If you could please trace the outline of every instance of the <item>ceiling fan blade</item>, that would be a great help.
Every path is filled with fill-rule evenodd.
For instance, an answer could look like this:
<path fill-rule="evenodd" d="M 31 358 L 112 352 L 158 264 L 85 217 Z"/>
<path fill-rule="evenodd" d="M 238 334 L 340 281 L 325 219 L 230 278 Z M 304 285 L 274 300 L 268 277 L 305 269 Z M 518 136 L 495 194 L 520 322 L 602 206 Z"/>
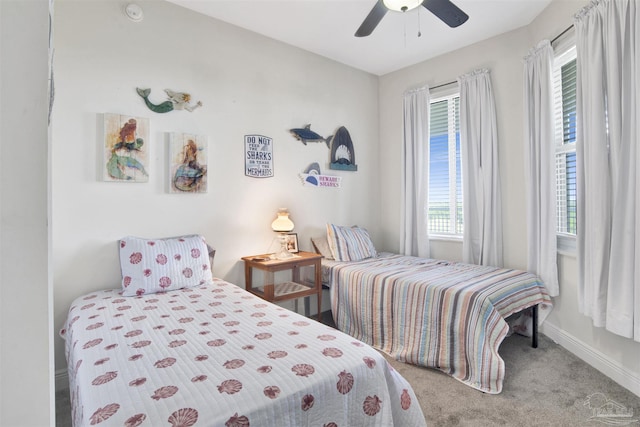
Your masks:
<path fill-rule="evenodd" d="M 364 37 L 370 35 L 388 11 L 382 0 L 378 0 L 372 9 L 354 35 L 357 37 Z"/>
<path fill-rule="evenodd" d="M 469 16 L 449 0 L 424 0 L 422 5 L 449 26 L 454 28 L 462 24 L 468 20 Z"/>

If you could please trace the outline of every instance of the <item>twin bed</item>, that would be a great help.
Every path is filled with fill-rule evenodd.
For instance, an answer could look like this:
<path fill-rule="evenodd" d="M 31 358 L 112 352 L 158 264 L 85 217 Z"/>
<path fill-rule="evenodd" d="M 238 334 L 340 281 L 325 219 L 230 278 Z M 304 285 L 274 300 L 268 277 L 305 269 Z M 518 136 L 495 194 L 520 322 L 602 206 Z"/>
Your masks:
<path fill-rule="evenodd" d="M 65 340 L 74 426 L 170 426 L 174 427 L 205 426 L 245 427 L 252 426 L 316 426 L 335 427 L 358 426 L 425 426 L 425 419 L 410 384 L 393 369 L 379 352 L 348 335 L 265 301 L 230 283 L 211 277 L 206 245 L 200 236 L 186 236 L 178 239 L 149 240 L 126 238 L 119 243 L 123 279 L 122 288 L 93 292 L 74 300 L 62 333 Z"/>
<path fill-rule="evenodd" d="M 403 361 L 439 369 L 468 385 L 488 393 L 500 393 L 505 369 L 497 349 L 509 330 L 505 317 L 537 305 L 546 310 L 551 303 L 543 284 L 527 272 L 376 253 L 364 229 L 331 227 L 326 238 L 330 252 L 323 268 L 330 285 L 333 316 L 341 332 L 267 302 L 230 283 L 212 277 L 206 244 L 200 236 L 153 240 L 126 238 L 120 241 L 122 288 L 94 292 L 78 298 L 72 305 L 62 335 L 65 339 L 74 425 L 163 426 L 219 426 L 232 427 L 265 426 L 423 426 L 426 422 L 410 384 L 400 376 L 372 346 Z"/>
<path fill-rule="evenodd" d="M 316 250 L 323 255 L 323 283 L 330 288 L 333 317 L 338 329 L 404 362 L 437 369 L 474 388 L 487 393 L 496 394 L 501 392 L 505 371 L 504 363 L 497 351 L 505 336 L 512 332 L 533 336 L 534 348 L 537 344 L 537 324 L 550 312 L 551 300 L 544 285 L 536 275 L 523 271 L 377 252 L 366 230 L 358 227 L 345 227 L 327 224 L 327 235 L 312 240 Z"/>
<path fill-rule="evenodd" d="M 513 331 L 526 335 L 532 335 L 535 343 L 537 320 L 533 318 L 539 307 L 543 317 L 549 311 L 550 299 L 545 288 L 535 275 L 523 271 L 481 266 L 385 253 L 381 253 L 378 257 L 354 262 L 325 262 L 330 289 L 333 316 L 338 329 L 404 362 L 438 369 L 466 384 L 483 392 L 494 394 L 501 393 L 505 370 L 504 363 L 498 352 L 499 346 L 508 333 Z M 509 315 L 519 314 L 509 323 Z"/>

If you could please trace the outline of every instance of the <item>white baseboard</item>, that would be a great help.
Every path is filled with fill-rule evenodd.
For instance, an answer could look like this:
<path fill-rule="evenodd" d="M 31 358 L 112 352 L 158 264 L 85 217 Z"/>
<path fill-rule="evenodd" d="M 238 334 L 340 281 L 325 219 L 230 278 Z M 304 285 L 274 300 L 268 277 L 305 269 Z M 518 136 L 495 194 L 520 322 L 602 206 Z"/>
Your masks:
<path fill-rule="evenodd" d="M 57 370 L 55 373 L 55 390 L 57 391 L 65 389 L 69 389 L 69 386 L 67 369 L 63 369 L 61 370 Z"/>
<path fill-rule="evenodd" d="M 640 374 L 629 370 L 607 356 L 578 339 L 565 331 L 548 322 L 546 322 L 541 325 L 540 331 L 566 349 L 619 384 L 640 397 Z"/>

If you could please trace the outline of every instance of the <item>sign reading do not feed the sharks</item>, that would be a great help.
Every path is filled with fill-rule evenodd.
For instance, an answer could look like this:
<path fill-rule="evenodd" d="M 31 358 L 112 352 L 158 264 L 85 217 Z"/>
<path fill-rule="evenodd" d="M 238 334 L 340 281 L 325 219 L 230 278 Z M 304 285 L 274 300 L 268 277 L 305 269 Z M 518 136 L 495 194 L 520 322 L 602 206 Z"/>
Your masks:
<path fill-rule="evenodd" d="M 260 135 L 245 135 L 245 175 L 250 177 L 263 178 L 274 176 L 273 159 L 273 142 L 272 138 Z"/>

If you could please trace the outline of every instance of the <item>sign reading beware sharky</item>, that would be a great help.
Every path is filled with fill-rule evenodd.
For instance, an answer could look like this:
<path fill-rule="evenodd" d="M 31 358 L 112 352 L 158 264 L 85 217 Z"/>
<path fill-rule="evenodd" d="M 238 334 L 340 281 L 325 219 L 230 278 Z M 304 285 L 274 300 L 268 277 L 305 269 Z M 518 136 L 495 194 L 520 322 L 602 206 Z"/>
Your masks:
<path fill-rule="evenodd" d="M 273 142 L 272 138 L 260 135 L 245 135 L 245 176 L 260 178 L 271 177 L 274 175 L 273 160 Z"/>
<path fill-rule="evenodd" d="M 306 172 L 299 174 L 304 186 L 322 187 L 329 188 L 341 188 L 341 177 L 337 176 L 324 175 L 320 173 L 320 168 L 318 163 L 313 163 L 304 171 Z"/>

